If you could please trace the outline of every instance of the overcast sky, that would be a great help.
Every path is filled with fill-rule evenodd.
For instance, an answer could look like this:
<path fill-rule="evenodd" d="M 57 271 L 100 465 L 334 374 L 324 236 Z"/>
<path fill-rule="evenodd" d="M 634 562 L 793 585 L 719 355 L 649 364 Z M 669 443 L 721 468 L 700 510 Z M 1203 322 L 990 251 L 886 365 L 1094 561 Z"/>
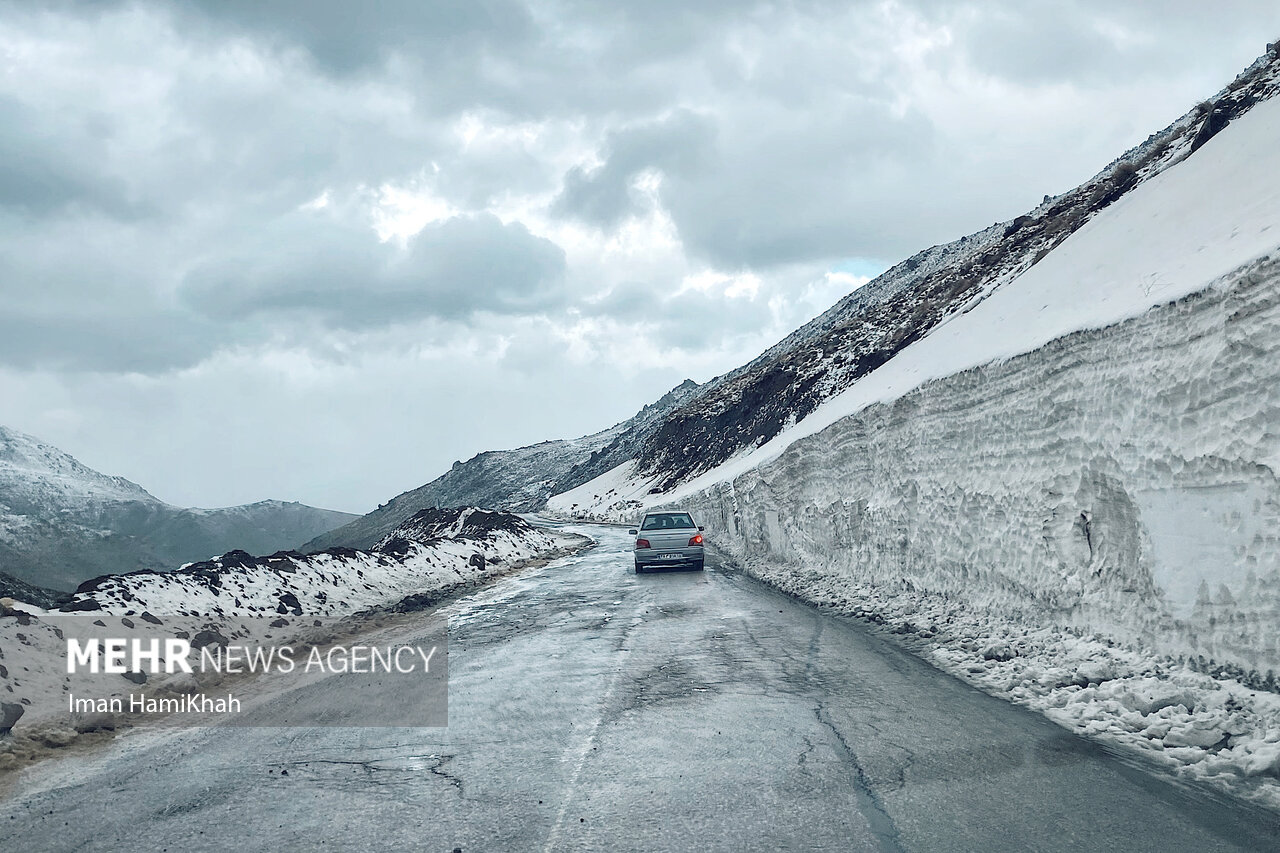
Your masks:
<path fill-rule="evenodd" d="M 106 473 L 124 475 L 176 505 L 216 506 L 276 497 L 361 513 L 478 451 L 591 433 L 626 417 L 688 376 L 700 382 L 742 363 L 882 269 L 920 249 L 1013 217 L 1077 183 L 1223 86 L 1280 35 L 1280 4 L 1265 2 L 820 2 L 623 2 L 214 0 L 202 3 L 0 3 L 0 422 L 50 441 Z"/>

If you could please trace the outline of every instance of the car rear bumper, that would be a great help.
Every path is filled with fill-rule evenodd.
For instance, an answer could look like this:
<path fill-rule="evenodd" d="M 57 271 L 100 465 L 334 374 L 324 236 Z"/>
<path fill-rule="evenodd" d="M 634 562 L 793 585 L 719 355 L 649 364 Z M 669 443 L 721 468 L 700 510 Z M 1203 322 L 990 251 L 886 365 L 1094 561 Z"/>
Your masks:
<path fill-rule="evenodd" d="M 701 563 L 704 559 L 704 548 L 696 546 L 685 546 L 681 547 L 660 549 L 639 549 L 634 551 L 636 564 L 646 567 L 679 566 L 687 566 Z"/>

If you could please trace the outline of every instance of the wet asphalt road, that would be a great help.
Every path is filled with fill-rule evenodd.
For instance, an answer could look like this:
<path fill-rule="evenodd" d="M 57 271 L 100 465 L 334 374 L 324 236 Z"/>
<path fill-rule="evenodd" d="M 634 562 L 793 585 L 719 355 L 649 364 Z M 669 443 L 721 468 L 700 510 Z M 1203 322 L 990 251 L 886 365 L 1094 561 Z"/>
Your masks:
<path fill-rule="evenodd" d="M 88 758 L 49 762 L 34 769 L 0 805 L 0 850 L 570 850 L 1191 851 L 1280 849 L 1280 823 L 1270 816 L 1142 772 L 1032 714 L 970 689 L 866 630 L 774 594 L 740 575 L 718 571 L 633 575 L 624 531 L 592 527 L 598 548 L 503 580 L 445 608 L 450 618 L 450 726 L 446 729 L 272 728 L 132 732 Z M 395 695 L 373 695 L 358 702 L 395 702 Z"/>

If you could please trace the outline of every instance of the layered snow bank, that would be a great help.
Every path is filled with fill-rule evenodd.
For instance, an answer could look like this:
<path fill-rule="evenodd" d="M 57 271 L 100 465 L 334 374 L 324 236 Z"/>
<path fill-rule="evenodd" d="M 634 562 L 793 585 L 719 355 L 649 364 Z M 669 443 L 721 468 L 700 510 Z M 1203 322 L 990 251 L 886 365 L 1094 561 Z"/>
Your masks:
<path fill-rule="evenodd" d="M 1197 773 L 1280 776 L 1280 714 L 1274 693 L 1280 659 L 1280 260 L 1261 259 L 1204 290 L 1108 328 L 1071 334 L 1033 352 L 925 384 L 890 403 L 873 404 L 786 449 L 777 459 L 680 501 L 708 525 L 710 539 L 754 575 L 810 600 L 902 625 L 928 639 L 937 662 L 1091 733 L 1122 735 Z M 1184 691 L 1179 701 L 1146 703 L 1143 695 Z"/>
<path fill-rule="evenodd" d="M 1280 139 L 1280 100 L 1268 100 L 1232 122 L 1192 156 L 1135 188 L 1098 214 L 1020 276 L 995 288 L 985 299 L 956 314 L 781 434 L 664 494 L 649 494 L 657 479 L 638 476 L 630 462 L 548 502 L 551 509 L 567 515 L 627 521 L 640 506 L 675 502 L 778 458 L 790 445 L 874 404 L 895 400 L 926 382 L 976 366 L 1030 352 L 1074 331 L 1100 328 L 1137 316 L 1153 306 L 1183 297 L 1280 246 L 1280 168 L 1275 168 L 1276 139 Z"/>
<path fill-rule="evenodd" d="M 989 693 L 1037 710 L 1076 733 L 1125 748 L 1179 775 L 1215 784 L 1274 809 L 1280 807 L 1280 696 L 1232 677 L 1232 670 L 1156 656 L 1141 647 L 1118 644 L 1113 637 L 1074 628 L 966 609 L 957 598 L 918 588 L 906 581 L 893 588 L 831 574 L 818 567 L 754 565 L 750 573 L 808 602 L 881 625 L 926 659 Z"/>
<path fill-rule="evenodd" d="M 20 714 L 13 732 L 33 731 L 57 741 L 70 740 L 76 734 L 66 730 L 67 637 L 152 638 L 162 634 L 189 640 L 193 646 L 295 641 L 322 642 L 334 625 L 361 611 L 395 604 L 412 596 L 417 605 L 506 572 L 524 561 L 570 546 L 572 537 L 549 533 L 512 514 L 471 509 L 423 510 L 371 551 L 337 549 L 307 557 L 291 551 L 260 558 L 239 551 L 170 572 L 146 572 L 107 576 L 84 583 L 69 605 L 50 611 L 16 601 L 0 610 L 0 700 L 7 715 Z M 145 681 L 149 690 L 166 685 L 104 673 L 81 678 L 80 685 L 93 687 L 97 696 L 125 695 Z M 41 726 L 56 719 L 56 727 Z"/>

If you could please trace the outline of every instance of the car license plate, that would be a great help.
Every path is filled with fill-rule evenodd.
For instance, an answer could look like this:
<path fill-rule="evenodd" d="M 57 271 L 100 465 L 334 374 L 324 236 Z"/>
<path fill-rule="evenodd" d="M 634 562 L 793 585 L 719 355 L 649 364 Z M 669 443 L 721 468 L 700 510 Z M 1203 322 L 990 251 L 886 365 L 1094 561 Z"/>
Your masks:
<path fill-rule="evenodd" d="M 669 560 L 674 559 L 682 559 L 684 554 L 678 553 L 665 553 L 660 556 L 660 559 L 665 559 Z"/>

